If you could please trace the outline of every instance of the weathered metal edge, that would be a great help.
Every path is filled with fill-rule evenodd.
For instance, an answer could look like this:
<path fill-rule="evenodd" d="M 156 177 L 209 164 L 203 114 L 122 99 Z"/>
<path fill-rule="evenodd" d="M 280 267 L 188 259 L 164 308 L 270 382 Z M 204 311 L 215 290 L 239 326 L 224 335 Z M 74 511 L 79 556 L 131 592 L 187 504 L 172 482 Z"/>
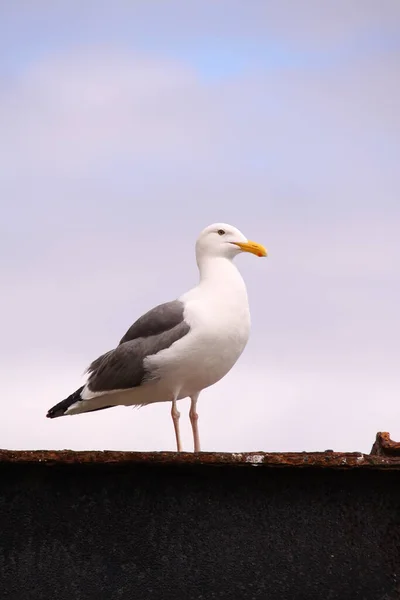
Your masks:
<path fill-rule="evenodd" d="M 266 453 L 262 452 L 240 453 L 201 453 L 145 452 L 84 451 L 80 452 L 66 450 L 60 451 L 14 451 L 0 450 L 0 464 L 33 464 L 60 465 L 118 464 L 169 465 L 204 465 L 241 467 L 245 466 L 276 467 L 285 468 L 289 467 L 304 468 L 345 469 L 363 468 L 376 469 L 395 469 L 400 470 L 400 458 L 376 456 L 359 453 L 338 453 L 334 452 L 308 453 Z"/>
<path fill-rule="evenodd" d="M 395 456 L 400 457 L 400 443 L 392 440 L 388 432 L 378 432 L 374 443 L 371 450 L 371 455 L 386 456 Z"/>
<path fill-rule="evenodd" d="M 378 433 L 370 455 L 358 452 L 336 452 L 329 450 L 322 452 L 303 452 L 269 453 L 261 451 L 236 453 L 216 453 L 212 452 L 190 453 L 162 452 L 95 451 L 83 451 L 63 450 L 59 451 L 45 450 L 0 450 L 0 464 L 10 463 L 14 464 L 39 463 L 48 465 L 79 464 L 85 465 L 92 464 L 134 464 L 179 465 L 250 466 L 271 467 L 351 469 L 357 468 L 378 469 L 389 469 L 400 470 L 400 444 L 391 440 L 389 433 Z"/>

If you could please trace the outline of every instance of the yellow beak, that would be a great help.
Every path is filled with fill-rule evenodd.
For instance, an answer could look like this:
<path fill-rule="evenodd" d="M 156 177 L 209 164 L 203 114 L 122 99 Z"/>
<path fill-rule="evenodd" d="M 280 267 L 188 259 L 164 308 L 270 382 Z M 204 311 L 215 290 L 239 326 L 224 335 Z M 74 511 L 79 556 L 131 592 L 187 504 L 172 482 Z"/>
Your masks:
<path fill-rule="evenodd" d="M 265 247 L 260 244 L 257 243 L 252 241 L 249 241 L 245 242 L 234 242 L 234 244 L 238 246 L 242 251 L 248 252 L 260 257 L 266 257 L 267 255 L 267 251 Z"/>

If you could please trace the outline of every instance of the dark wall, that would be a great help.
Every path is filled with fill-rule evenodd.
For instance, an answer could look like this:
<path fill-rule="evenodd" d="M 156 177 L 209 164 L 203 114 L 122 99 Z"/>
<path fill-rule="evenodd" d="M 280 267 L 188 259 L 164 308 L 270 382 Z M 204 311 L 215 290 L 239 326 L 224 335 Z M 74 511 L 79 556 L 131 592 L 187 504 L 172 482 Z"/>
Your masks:
<path fill-rule="evenodd" d="M 270 600 L 394 600 L 400 598 L 396 575 L 400 579 L 400 471 L 384 471 L 311 469 L 192 465 L 86 465 L 2 464 L 0 468 L 0 600 L 210 600 L 214 599 L 249 600 L 264 598 Z"/>

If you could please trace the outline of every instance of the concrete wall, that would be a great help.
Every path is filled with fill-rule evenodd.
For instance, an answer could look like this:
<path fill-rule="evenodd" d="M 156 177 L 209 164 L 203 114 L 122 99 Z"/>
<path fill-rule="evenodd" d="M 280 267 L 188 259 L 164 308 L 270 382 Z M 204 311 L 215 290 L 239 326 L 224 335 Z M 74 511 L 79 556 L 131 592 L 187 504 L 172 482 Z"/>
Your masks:
<path fill-rule="evenodd" d="M 82 463 L 0 462 L 0 600 L 210 600 L 214 599 L 241 600 L 267 599 L 272 600 L 394 600 L 400 597 L 400 474 L 398 470 L 306 468 L 242 465 L 186 464 L 172 460 L 165 464 L 117 462 L 113 463 Z"/>

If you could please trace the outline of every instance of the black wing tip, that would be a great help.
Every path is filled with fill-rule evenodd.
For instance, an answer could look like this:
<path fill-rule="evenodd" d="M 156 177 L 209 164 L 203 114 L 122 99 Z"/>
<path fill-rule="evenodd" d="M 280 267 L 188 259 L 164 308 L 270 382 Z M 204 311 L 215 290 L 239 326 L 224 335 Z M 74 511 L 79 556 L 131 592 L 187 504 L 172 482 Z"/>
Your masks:
<path fill-rule="evenodd" d="M 46 415 L 46 418 L 50 418 L 51 419 L 59 417 L 64 416 L 65 412 L 64 410 L 57 410 L 56 407 L 57 406 L 50 408 Z"/>
<path fill-rule="evenodd" d="M 61 417 L 65 415 L 67 409 L 73 404 L 81 399 L 81 393 L 83 389 L 83 386 L 77 390 L 67 398 L 58 403 L 48 410 L 46 417 L 51 419 Z"/>

